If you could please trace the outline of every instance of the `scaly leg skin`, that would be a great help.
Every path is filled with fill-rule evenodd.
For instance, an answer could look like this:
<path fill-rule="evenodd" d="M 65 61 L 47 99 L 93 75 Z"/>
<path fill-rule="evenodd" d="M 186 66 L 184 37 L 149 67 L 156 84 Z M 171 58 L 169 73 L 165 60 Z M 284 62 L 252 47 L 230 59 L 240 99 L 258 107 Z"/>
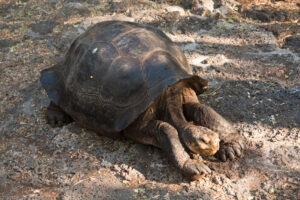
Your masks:
<path fill-rule="evenodd" d="M 221 141 L 220 145 L 220 149 L 217 153 L 217 157 L 219 157 L 222 161 L 226 161 L 228 157 L 231 161 L 236 157 L 241 157 L 242 151 L 244 148 L 244 138 L 237 132 L 233 126 L 220 115 L 210 107 L 199 103 L 186 103 L 183 107 L 185 117 L 186 116 L 187 120 L 192 121 L 197 125 L 203 126 L 208 128 L 218 133 Z"/>
<path fill-rule="evenodd" d="M 124 135 L 129 138 L 144 144 L 149 144 L 161 148 L 168 157 L 173 164 L 181 171 L 184 176 L 190 179 L 194 180 L 200 178 L 201 174 L 211 173 L 211 171 L 204 163 L 199 160 L 195 160 L 191 159 L 187 152 L 185 150 L 183 146 L 180 141 L 177 130 L 172 126 L 169 123 L 157 120 L 153 120 L 143 127 L 139 126 L 140 124 L 135 125 L 129 128 L 124 131 Z"/>
<path fill-rule="evenodd" d="M 55 103 L 51 102 L 47 108 L 46 113 L 46 117 L 47 123 L 51 125 L 53 127 L 61 127 L 67 124 L 72 122 L 73 121 L 71 117 L 67 114 L 58 106 Z"/>

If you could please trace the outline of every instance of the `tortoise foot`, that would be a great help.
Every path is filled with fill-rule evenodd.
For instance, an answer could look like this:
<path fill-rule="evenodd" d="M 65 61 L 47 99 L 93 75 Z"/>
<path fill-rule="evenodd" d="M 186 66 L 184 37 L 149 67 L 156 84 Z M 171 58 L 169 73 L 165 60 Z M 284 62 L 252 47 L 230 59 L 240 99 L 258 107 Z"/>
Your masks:
<path fill-rule="evenodd" d="M 192 180 L 197 180 L 201 178 L 202 176 L 202 175 L 211 173 L 211 171 L 209 167 L 205 165 L 202 161 L 194 159 L 188 159 L 184 164 L 181 170 L 185 177 L 186 177 Z"/>
<path fill-rule="evenodd" d="M 225 162 L 228 158 L 231 160 L 233 160 L 238 157 L 241 157 L 242 155 L 243 150 L 245 146 L 243 141 L 244 140 L 240 139 L 239 140 L 226 143 L 225 143 L 222 141 L 220 145 L 220 149 L 217 153 L 217 157 L 222 161 Z"/>
<path fill-rule="evenodd" d="M 67 114 L 58 106 L 52 102 L 51 102 L 49 106 L 47 108 L 46 113 L 46 117 L 47 123 L 51 125 L 53 127 L 61 127 L 73 121 L 71 117 Z"/>

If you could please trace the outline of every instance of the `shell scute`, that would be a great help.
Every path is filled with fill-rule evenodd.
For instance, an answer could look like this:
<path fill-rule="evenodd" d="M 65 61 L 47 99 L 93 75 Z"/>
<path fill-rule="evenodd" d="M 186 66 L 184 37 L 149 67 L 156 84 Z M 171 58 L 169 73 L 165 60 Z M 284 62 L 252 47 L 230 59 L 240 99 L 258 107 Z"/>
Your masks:
<path fill-rule="evenodd" d="M 146 59 L 144 60 L 143 65 L 143 70 L 145 78 L 147 85 L 148 88 L 152 88 L 161 83 L 165 80 L 178 75 L 179 74 L 184 74 L 191 73 L 191 72 L 182 67 L 168 52 L 162 51 L 156 51 Z"/>
<path fill-rule="evenodd" d="M 107 23 L 106 26 L 100 26 L 98 27 L 96 26 L 91 29 L 92 34 L 93 33 L 95 33 L 95 36 L 91 36 L 95 38 L 95 41 L 111 41 L 119 35 L 124 33 L 130 30 L 130 27 L 126 26 L 126 25 L 121 23 L 111 24 Z M 98 31 L 101 30 L 101 32 Z M 108 27 L 109 25 L 109 29 Z"/>
<path fill-rule="evenodd" d="M 140 66 L 139 60 L 129 57 L 118 57 L 112 64 L 104 79 L 103 85 L 100 91 L 100 96 L 102 101 L 107 102 L 117 107 L 124 107 L 128 106 L 133 105 L 140 99 L 141 94 L 146 93 L 147 89 L 144 84 L 143 76 L 141 71 Z"/>
<path fill-rule="evenodd" d="M 160 43 L 158 38 L 151 32 L 138 29 L 134 30 L 133 30 L 119 38 L 115 40 L 114 39 L 114 43 L 119 50 L 125 55 L 137 57 L 137 56 L 142 57 L 148 52 L 156 48 L 163 48 L 163 44 Z"/>
<path fill-rule="evenodd" d="M 108 70 L 113 60 L 119 55 L 117 50 L 111 43 L 105 42 L 96 42 L 88 48 L 88 49 L 81 59 L 77 66 L 77 71 L 75 79 L 76 79 L 76 83 L 80 85 L 84 85 L 84 88 L 89 88 L 87 87 L 95 86 L 95 88 L 98 88 L 100 83 L 102 83 L 104 76 Z"/>

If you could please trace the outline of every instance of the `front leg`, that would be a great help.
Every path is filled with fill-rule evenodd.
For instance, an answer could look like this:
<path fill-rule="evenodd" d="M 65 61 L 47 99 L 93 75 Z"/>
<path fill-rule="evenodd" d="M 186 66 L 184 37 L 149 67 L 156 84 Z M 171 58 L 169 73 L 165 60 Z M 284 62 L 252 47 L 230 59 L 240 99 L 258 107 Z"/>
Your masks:
<path fill-rule="evenodd" d="M 47 123 L 51 125 L 53 127 L 60 127 L 67 124 L 72 122 L 73 121 L 71 117 L 66 113 L 57 105 L 51 101 L 48 107 L 47 108 L 46 113 L 46 117 Z"/>
<path fill-rule="evenodd" d="M 220 145 L 220 149 L 217 153 L 217 155 L 222 161 L 226 161 L 228 159 L 233 160 L 236 156 L 240 157 L 243 149 L 244 149 L 244 140 L 243 138 L 230 123 L 210 107 L 199 103 L 186 103 L 183 107 L 185 117 L 190 121 L 193 121 L 197 125 L 203 126 L 208 128 L 218 133 L 221 141 Z"/>
<path fill-rule="evenodd" d="M 172 126 L 169 123 L 157 120 L 150 120 L 146 126 L 140 127 L 139 125 L 130 127 L 123 132 L 126 137 L 145 144 L 149 144 L 161 148 L 168 157 L 173 164 L 181 171 L 184 176 L 190 179 L 194 180 L 199 178 L 201 174 L 211 173 L 211 171 L 203 162 L 199 160 L 195 160 L 191 159 L 180 141 L 178 133 L 176 129 Z"/>

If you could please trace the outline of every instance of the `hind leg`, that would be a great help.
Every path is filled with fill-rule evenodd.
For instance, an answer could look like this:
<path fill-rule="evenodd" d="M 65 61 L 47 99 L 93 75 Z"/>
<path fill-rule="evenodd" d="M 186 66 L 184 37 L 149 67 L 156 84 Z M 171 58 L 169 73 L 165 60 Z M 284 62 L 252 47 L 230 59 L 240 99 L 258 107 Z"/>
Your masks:
<path fill-rule="evenodd" d="M 47 123 L 51 125 L 53 127 L 60 127 L 69 123 L 73 121 L 73 119 L 61 109 L 61 108 L 51 101 L 48 107 L 47 108 L 46 113 L 46 117 Z"/>
<path fill-rule="evenodd" d="M 233 160 L 236 156 L 239 157 L 241 156 L 241 153 L 244 148 L 244 140 L 242 137 L 231 124 L 215 111 L 211 107 L 198 103 L 188 103 L 184 105 L 184 113 L 187 120 L 192 121 L 197 125 L 204 126 L 218 133 L 221 141 L 220 145 L 220 149 L 217 153 L 217 155 L 222 161 L 226 161 L 228 159 Z"/>

